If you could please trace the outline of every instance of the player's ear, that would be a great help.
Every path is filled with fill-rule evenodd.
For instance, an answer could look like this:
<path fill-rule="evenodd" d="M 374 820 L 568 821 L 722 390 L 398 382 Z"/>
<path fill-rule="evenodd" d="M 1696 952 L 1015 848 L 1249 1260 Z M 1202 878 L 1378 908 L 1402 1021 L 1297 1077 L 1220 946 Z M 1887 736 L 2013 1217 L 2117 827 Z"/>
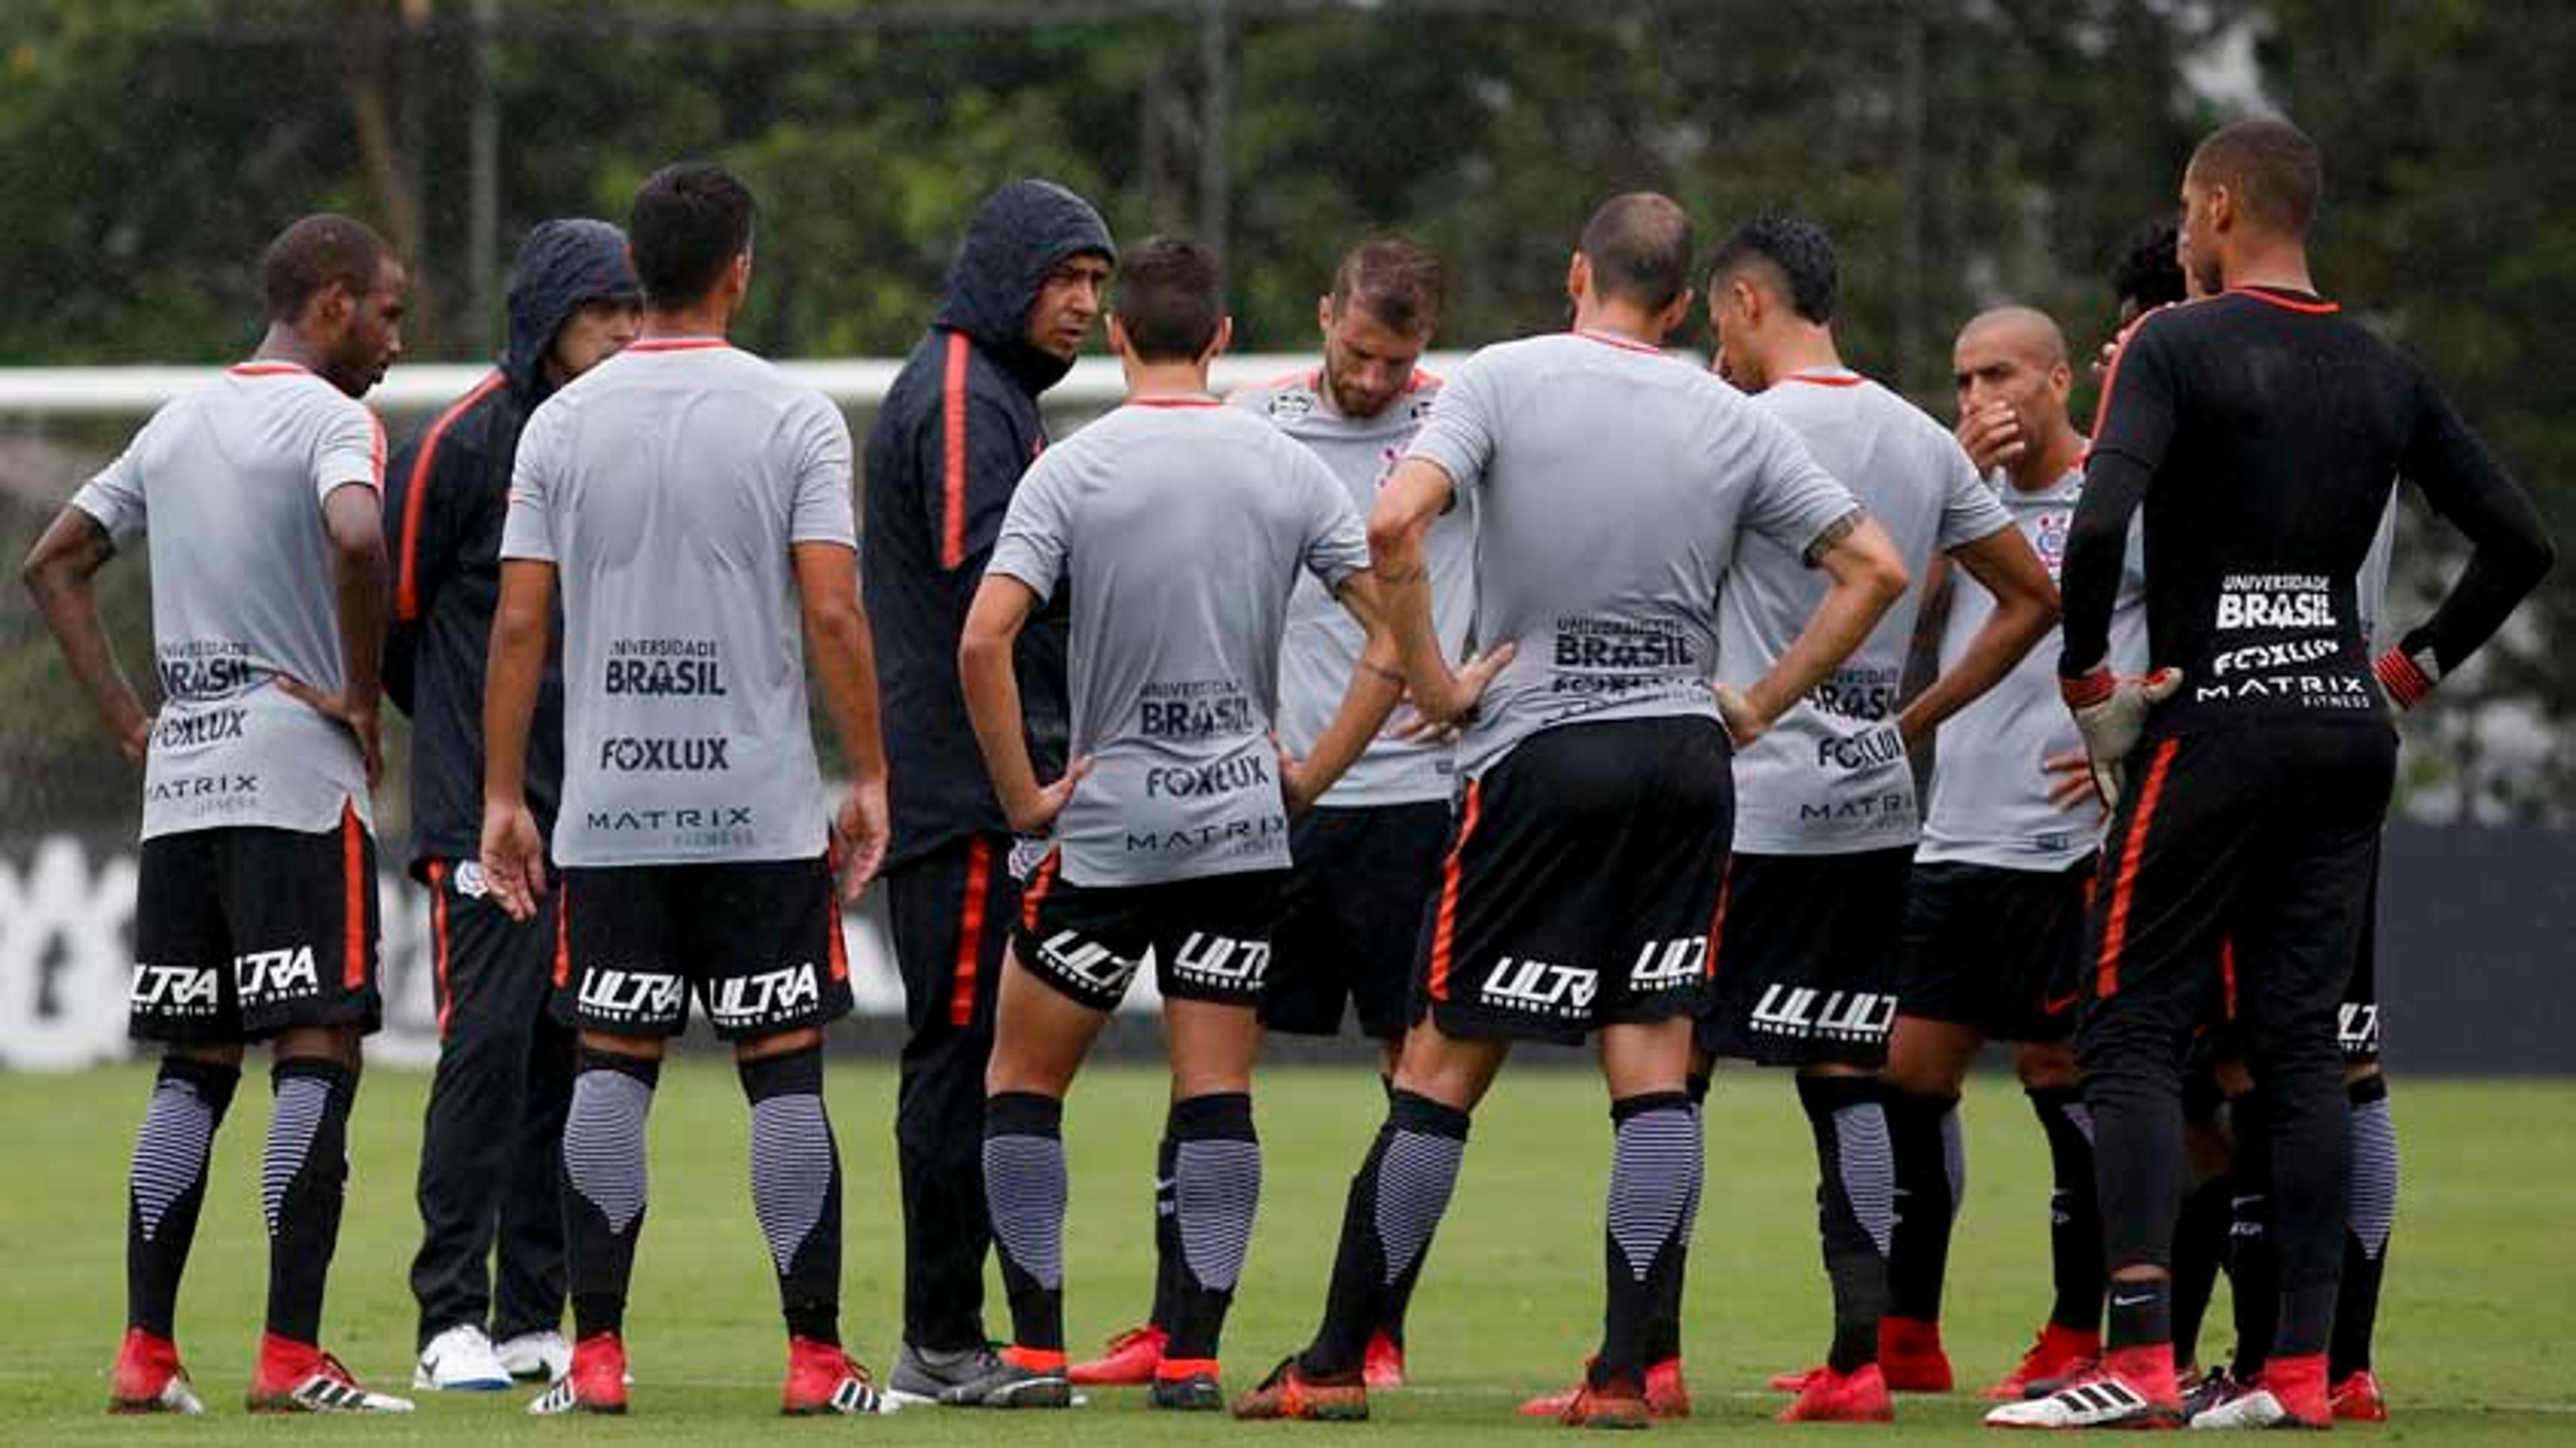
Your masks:
<path fill-rule="evenodd" d="M 1696 292 L 1685 288 L 1658 316 L 1659 330 L 1667 336 L 1689 318 L 1697 298 Z"/>
<path fill-rule="evenodd" d="M 1106 334 L 1109 347 L 1112 354 L 1122 358 L 1129 357 L 1131 349 L 1126 331 L 1118 314 L 1113 311 L 1107 319 Z"/>
<path fill-rule="evenodd" d="M 1327 294 L 1318 298 L 1317 305 L 1317 319 L 1320 332 L 1329 335 L 1335 322 L 1335 310 L 1331 296 Z"/>
<path fill-rule="evenodd" d="M 1212 362 L 1218 356 L 1229 350 L 1233 338 L 1234 324 L 1230 314 L 1222 317 L 1209 346 L 1200 360 L 1203 364 Z"/>
<path fill-rule="evenodd" d="M 1579 307 L 1592 288 L 1591 267 L 1588 257 L 1577 250 L 1570 260 L 1565 285 L 1568 298 Z"/>

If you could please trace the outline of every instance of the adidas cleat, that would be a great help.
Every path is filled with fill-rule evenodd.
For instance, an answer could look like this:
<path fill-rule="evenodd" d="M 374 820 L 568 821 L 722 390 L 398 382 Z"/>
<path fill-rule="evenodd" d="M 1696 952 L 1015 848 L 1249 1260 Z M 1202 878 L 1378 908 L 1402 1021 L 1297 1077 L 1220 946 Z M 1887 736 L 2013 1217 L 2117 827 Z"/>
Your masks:
<path fill-rule="evenodd" d="M 787 1416 L 864 1415 L 895 1412 L 898 1406 L 876 1388 L 864 1367 L 839 1346 L 799 1337 L 790 1340 L 788 1372 L 782 1392 L 781 1413 Z"/>
<path fill-rule="evenodd" d="M 1312 1378 L 1300 1366 L 1296 1357 L 1285 1358 L 1257 1388 L 1239 1396 L 1232 1405 L 1232 1416 L 1244 1420 L 1294 1420 L 1344 1422 L 1365 1421 L 1369 1415 L 1365 1379 L 1359 1372 Z"/>
<path fill-rule="evenodd" d="M 2154 1398 L 2112 1371 L 2097 1371 L 2046 1396 L 1993 1408 L 1983 1420 L 1987 1427 L 2015 1429 L 2103 1429 L 2163 1430 L 2181 1427 L 2185 1421 L 2178 1397 Z"/>
<path fill-rule="evenodd" d="M 336 1413 L 409 1414 L 415 1410 L 410 1400 L 365 1390 L 336 1358 L 314 1346 L 264 1333 L 260 1357 L 247 1398 L 247 1410 L 256 1413 Z"/>
<path fill-rule="evenodd" d="M 1169 1337 L 1163 1329 L 1150 1323 L 1126 1330 L 1109 1339 L 1102 1357 L 1070 1366 L 1066 1374 L 1069 1383 L 1087 1386 L 1140 1386 L 1152 1383 Z"/>
<path fill-rule="evenodd" d="M 2331 1428 L 2335 1416 L 2325 1385 L 2323 1354 L 2292 1357 L 2275 1357 L 2240 1392 L 2189 1418 L 2193 1430 L 2305 1429 L 2324 1430 Z"/>
<path fill-rule="evenodd" d="M 623 1415 L 627 1410 L 627 1375 L 622 1340 L 615 1332 L 601 1332 L 574 1344 L 567 1371 L 553 1382 L 526 1410 L 532 1416 L 551 1416 L 579 1412 L 604 1415 Z"/>
<path fill-rule="evenodd" d="M 173 1342 L 137 1327 L 127 1332 L 113 1371 L 109 1411 L 120 1414 L 164 1413 L 202 1414 L 206 1408 L 195 1394 Z"/>
<path fill-rule="evenodd" d="M 516 1335 L 495 1344 L 493 1350 L 504 1371 L 518 1382 L 550 1382 L 569 1371 L 572 1352 L 571 1345 L 559 1330 L 545 1329 Z"/>

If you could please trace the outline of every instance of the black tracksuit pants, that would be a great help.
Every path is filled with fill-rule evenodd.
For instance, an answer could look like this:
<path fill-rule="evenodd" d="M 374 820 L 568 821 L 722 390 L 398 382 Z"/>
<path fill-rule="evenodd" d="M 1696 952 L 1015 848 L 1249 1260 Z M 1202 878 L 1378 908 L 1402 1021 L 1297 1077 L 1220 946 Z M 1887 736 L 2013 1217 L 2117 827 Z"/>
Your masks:
<path fill-rule="evenodd" d="M 426 1109 L 417 1196 L 424 1235 L 410 1271 L 422 1343 L 458 1324 L 487 1325 L 495 1340 L 558 1327 L 566 1297 L 564 1233 L 559 1184 L 562 1136 L 575 1067 L 573 1034 L 549 1012 L 556 933 L 552 891 L 535 919 L 519 925 L 481 892 L 478 872 L 451 861 L 432 861 L 427 870 L 432 896 L 431 929 L 442 1048 Z"/>

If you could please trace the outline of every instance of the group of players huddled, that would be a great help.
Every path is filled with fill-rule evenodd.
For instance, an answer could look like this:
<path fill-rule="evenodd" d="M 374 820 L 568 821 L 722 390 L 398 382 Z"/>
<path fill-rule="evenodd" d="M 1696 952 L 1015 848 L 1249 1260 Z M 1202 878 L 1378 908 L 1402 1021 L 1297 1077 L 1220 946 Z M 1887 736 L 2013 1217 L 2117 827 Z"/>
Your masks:
<path fill-rule="evenodd" d="M 1680 1330 L 1714 1062 L 1791 1066 L 1813 1137 L 1833 1332 L 1822 1364 L 1778 1378 L 1787 1421 L 1890 1419 L 1892 1391 L 1949 1392 L 1940 1299 L 1965 1170 L 1957 1103 L 1981 1044 L 2008 1040 L 2052 1159 L 2051 1307 L 1987 1422 L 2016 1428 L 2312 1426 L 2386 1412 L 2368 1357 L 2397 1173 L 2370 981 L 2369 919 L 2397 743 L 2390 724 L 2489 637 L 2554 560 L 2533 506 L 2415 364 L 2316 294 L 2305 260 L 2320 159 L 2288 122 L 2258 119 L 2212 133 L 2182 174 L 2182 220 L 2129 259 L 2091 436 L 2068 417 L 2077 363 L 2057 322 L 2026 306 L 1984 312 L 1957 335 L 1954 428 L 1844 364 L 1834 246 L 1811 222 L 1763 216 L 1696 261 L 1691 219 L 1661 195 L 1618 195 L 1589 216 L 1565 274 L 1571 324 L 1422 372 L 1444 302 L 1438 260 L 1399 238 L 1355 246 L 1320 299 L 1321 365 L 1217 398 L 1208 373 L 1232 333 L 1215 257 L 1186 239 L 1117 247 L 1092 206 L 1050 182 L 1013 182 L 979 208 L 936 318 L 877 415 L 859 501 L 841 414 L 725 338 L 752 278 L 753 197 L 720 167 L 680 163 L 643 183 L 626 226 L 550 221 L 521 252 L 503 365 L 392 459 L 362 397 L 398 353 L 405 271 L 372 231 L 339 216 L 298 221 L 263 260 L 270 326 L 254 357 L 173 401 L 66 508 L 27 560 L 28 586 L 146 786 L 131 1021 L 166 1050 L 133 1157 L 118 1411 L 201 1411 L 172 1341 L 175 1297 L 246 1043 L 273 1044 L 275 1097 L 261 1183 L 273 1265 L 252 1410 L 405 1412 L 318 1347 L 362 1037 L 379 1018 L 372 825 L 381 693 L 414 717 L 415 874 L 431 893 L 443 1052 L 424 1134 L 419 1388 L 548 1383 L 532 1412 L 625 1412 L 624 1300 L 647 1205 L 644 1137 L 665 1045 L 698 1007 L 734 1052 L 751 1112 L 751 1187 L 790 1333 L 785 1412 L 1068 1407 L 1083 1384 L 1143 1384 L 1155 1408 L 1221 1411 L 1220 1338 L 1262 1195 L 1253 1070 L 1266 1030 L 1332 1034 L 1349 1006 L 1383 1049 L 1386 1116 L 1354 1174 L 1316 1335 L 1230 1405 L 1238 1418 L 1358 1419 L 1404 1376 L 1404 1324 L 1484 1097 L 1515 1041 L 1592 1042 L 1611 1102 L 1602 1340 L 1574 1386 L 1523 1411 L 1606 1429 L 1688 1416 Z M 1173 1084 L 1158 1160 L 1151 1317 L 1086 1364 L 1066 1355 L 1063 1103 L 1097 1033 L 1140 971 L 1160 987 Z M 909 1008 L 897 1129 L 905 1218 L 904 1342 L 882 1385 L 840 1346 L 842 1167 L 822 1089 L 824 1027 L 851 1005 L 838 903 L 883 885 Z M 2394 481 L 2406 478 L 2473 548 L 2440 608 L 2376 655 Z M 89 580 L 148 524 L 161 706 L 149 713 L 115 666 Z M 1104 313 L 1127 404 L 1050 446 L 1038 408 Z M 2221 1258 L 2235 1276 L 2236 1360 L 2203 1373 L 2192 1348 Z M 812 678 L 851 784 L 828 810 L 807 710 Z M 1706 300 L 1713 369 L 1665 351 Z M 1009 1341 L 986 1341 L 986 1252 L 1008 1293 Z"/>

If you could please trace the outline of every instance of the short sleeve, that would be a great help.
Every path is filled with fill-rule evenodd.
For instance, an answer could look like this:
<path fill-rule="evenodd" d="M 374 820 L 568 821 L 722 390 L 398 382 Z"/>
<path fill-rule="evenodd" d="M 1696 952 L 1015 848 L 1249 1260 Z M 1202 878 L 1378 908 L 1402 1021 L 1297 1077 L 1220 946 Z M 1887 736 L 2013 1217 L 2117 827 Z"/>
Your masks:
<path fill-rule="evenodd" d="M 2015 526 L 1995 490 L 1986 485 L 1955 438 L 1936 427 L 1931 436 L 1934 459 L 1945 472 L 1945 487 L 1937 541 L 1938 550 L 1945 552 L 1965 546 Z"/>
<path fill-rule="evenodd" d="M 1502 419 L 1488 350 L 1470 358 L 1441 388 L 1406 456 L 1438 465 L 1462 494 L 1474 490 L 1492 458 Z"/>
<path fill-rule="evenodd" d="M 127 539 L 146 531 L 147 513 L 140 463 L 141 439 L 140 435 L 127 450 L 78 490 L 69 502 L 92 518 L 114 538 Z"/>
<path fill-rule="evenodd" d="M 1814 546 L 1828 529 L 1861 510 L 1855 496 L 1816 461 L 1790 427 L 1758 408 L 1748 408 L 1766 439 L 1756 452 L 1758 462 L 1752 487 L 1741 516 L 1746 527 L 1805 560 L 1809 558 Z"/>
<path fill-rule="evenodd" d="M 790 434 L 793 452 L 789 462 L 792 478 L 791 543 L 833 543 L 855 548 L 853 450 L 847 422 L 827 398 L 814 394 L 803 408 Z"/>
<path fill-rule="evenodd" d="M 523 429 L 515 456 L 499 557 L 553 563 L 559 559 L 552 534 L 551 498 L 559 480 L 562 451 L 562 409 L 555 400 L 539 406 Z"/>
<path fill-rule="evenodd" d="M 1059 449 L 1042 456 L 1022 479 L 1008 506 L 985 573 L 1016 578 L 1043 599 L 1053 596 L 1069 549 L 1071 517 L 1071 452 Z"/>
<path fill-rule="evenodd" d="M 1335 590 L 1353 574 L 1370 568 L 1370 560 L 1365 527 L 1342 484 L 1311 451 L 1292 444 L 1289 459 L 1302 497 L 1305 528 L 1301 565 L 1329 589 Z"/>
<path fill-rule="evenodd" d="M 323 419 L 311 451 L 311 479 L 317 498 L 325 498 L 342 486 L 362 484 L 382 492 L 387 449 L 383 426 L 373 411 L 358 401 L 335 396 Z"/>

